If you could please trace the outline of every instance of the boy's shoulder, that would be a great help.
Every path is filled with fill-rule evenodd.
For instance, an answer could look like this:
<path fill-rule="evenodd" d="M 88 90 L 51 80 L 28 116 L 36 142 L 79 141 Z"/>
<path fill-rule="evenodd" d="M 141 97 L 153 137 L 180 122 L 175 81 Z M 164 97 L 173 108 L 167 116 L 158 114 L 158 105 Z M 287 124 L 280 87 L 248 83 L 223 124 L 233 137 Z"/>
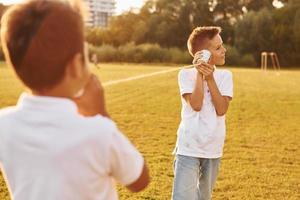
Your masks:
<path fill-rule="evenodd" d="M 226 69 L 219 69 L 217 68 L 215 72 L 223 76 L 232 76 L 232 72 L 230 70 Z"/>
<path fill-rule="evenodd" d="M 220 80 L 227 80 L 227 81 L 231 79 L 232 79 L 233 74 L 232 73 L 230 70 L 226 69 L 216 69 L 215 72 L 215 76 L 218 80 L 222 81 Z"/>
<path fill-rule="evenodd" d="M 189 68 L 183 68 L 179 70 L 179 74 L 193 73 L 197 72 L 197 70 L 193 67 Z"/>
<path fill-rule="evenodd" d="M 80 132 L 85 132 L 88 136 L 86 137 L 89 137 L 94 138 L 102 143 L 103 141 L 107 141 L 108 143 L 112 142 L 111 140 L 115 135 L 122 134 L 122 133 L 115 122 L 111 119 L 103 116 L 102 115 L 98 115 L 90 117 L 84 117 L 80 115 L 79 118 L 78 123 L 76 126 Z"/>
<path fill-rule="evenodd" d="M 96 115 L 91 117 L 85 117 L 79 114 L 72 115 L 68 114 L 61 116 L 61 114 L 57 114 L 57 118 L 55 120 L 54 124 L 61 124 L 61 122 L 65 125 L 60 128 L 68 127 L 72 126 L 76 130 L 80 132 L 84 131 L 88 135 L 93 135 L 95 134 L 99 136 L 106 137 L 110 135 L 114 132 L 119 131 L 114 121 L 108 118 L 104 117 L 100 115 Z M 22 119 L 27 116 L 23 112 L 23 110 L 18 108 L 18 106 L 14 106 L 10 107 L 0 109 L 0 129 L 13 125 L 17 127 L 18 119 Z M 52 116 L 47 116 L 45 112 L 45 114 L 41 120 L 54 120 Z M 34 120 L 34 116 L 28 116 L 30 120 Z M 61 121 L 64 116 L 63 122 Z"/>
<path fill-rule="evenodd" d="M 9 106 L 11 107 L 7 107 L 0 109 L 0 122 L 5 119 L 9 118 L 10 117 L 16 113 L 16 107 L 14 106 Z"/>
<path fill-rule="evenodd" d="M 94 130 L 106 130 L 103 132 L 110 133 L 117 131 L 117 126 L 114 121 L 106 117 L 104 117 L 100 115 L 95 115 L 97 116 L 90 117 L 86 117 L 80 116 L 80 121 L 82 122 L 81 124 L 85 127 L 89 129 L 92 129 L 93 126 Z"/>
<path fill-rule="evenodd" d="M 197 70 L 193 67 L 194 68 L 184 68 L 180 69 L 178 73 L 178 77 L 194 76 L 197 74 Z"/>
<path fill-rule="evenodd" d="M 14 121 L 16 114 L 16 110 L 17 110 L 15 106 L 10 106 L 12 107 L 8 107 L 0 109 L 0 135 L 2 134 L 11 127 L 15 126 Z"/>

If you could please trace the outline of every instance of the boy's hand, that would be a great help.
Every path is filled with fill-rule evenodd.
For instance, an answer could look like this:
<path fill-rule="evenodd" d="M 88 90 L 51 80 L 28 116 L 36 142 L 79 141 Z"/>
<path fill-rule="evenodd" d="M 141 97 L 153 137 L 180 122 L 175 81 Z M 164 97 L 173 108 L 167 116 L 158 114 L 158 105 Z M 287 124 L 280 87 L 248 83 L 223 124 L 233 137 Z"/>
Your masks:
<path fill-rule="evenodd" d="M 204 75 L 206 81 L 213 79 L 214 66 L 206 63 L 205 62 L 201 62 L 200 64 L 196 66 L 196 68 L 198 71 L 200 73 Z"/>
<path fill-rule="evenodd" d="M 201 62 L 194 64 L 195 67 L 199 74 L 201 74 L 203 77 L 203 74 L 201 70 L 200 69 L 201 66 L 203 62 L 199 61 Z"/>
<path fill-rule="evenodd" d="M 109 117 L 108 113 L 107 113 L 105 105 L 104 90 L 98 78 L 94 75 L 92 75 L 86 86 L 85 86 L 83 95 L 77 98 L 72 99 L 77 103 L 79 113 L 85 116 L 94 116 L 98 114 L 103 115 L 101 116 Z"/>

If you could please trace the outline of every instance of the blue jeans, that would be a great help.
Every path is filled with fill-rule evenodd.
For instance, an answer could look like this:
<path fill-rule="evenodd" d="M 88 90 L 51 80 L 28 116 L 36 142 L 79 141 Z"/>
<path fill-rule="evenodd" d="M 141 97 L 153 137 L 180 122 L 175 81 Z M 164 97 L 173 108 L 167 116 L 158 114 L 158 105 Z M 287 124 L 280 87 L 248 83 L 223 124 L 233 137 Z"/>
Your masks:
<path fill-rule="evenodd" d="M 174 163 L 174 179 L 172 196 L 172 200 L 210 200 L 214 185 L 216 181 L 218 173 L 221 158 L 212 159 L 191 157 L 190 156 L 176 155 Z"/>

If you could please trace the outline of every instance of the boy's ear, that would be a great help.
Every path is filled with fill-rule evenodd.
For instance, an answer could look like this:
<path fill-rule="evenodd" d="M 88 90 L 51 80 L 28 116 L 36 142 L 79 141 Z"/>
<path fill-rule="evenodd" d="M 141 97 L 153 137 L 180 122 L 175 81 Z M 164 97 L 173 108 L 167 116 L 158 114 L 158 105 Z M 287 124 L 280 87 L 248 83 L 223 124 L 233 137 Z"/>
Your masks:
<path fill-rule="evenodd" d="M 75 54 L 68 64 L 66 68 L 66 74 L 72 78 L 76 78 L 74 79 L 81 77 L 83 72 L 83 64 L 84 66 L 83 59 L 83 55 L 80 53 L 76 53 L 78 54 Z"/>

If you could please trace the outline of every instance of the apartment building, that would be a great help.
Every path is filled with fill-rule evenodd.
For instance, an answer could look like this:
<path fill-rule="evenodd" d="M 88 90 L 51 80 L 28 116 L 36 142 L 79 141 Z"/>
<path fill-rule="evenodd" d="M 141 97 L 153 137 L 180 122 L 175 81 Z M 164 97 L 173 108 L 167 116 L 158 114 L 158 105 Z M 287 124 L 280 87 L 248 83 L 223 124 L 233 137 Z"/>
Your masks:
<path fill-rule="evenodd" d="M 86 22 L 87 27 L 88 26 L 95 27 L 107 27 L 109 19 L 114 13 L 115 11 L 115 4 L 116 4 L 115 0 L 84 0 L 89 10 L 89 16 Z"/>

